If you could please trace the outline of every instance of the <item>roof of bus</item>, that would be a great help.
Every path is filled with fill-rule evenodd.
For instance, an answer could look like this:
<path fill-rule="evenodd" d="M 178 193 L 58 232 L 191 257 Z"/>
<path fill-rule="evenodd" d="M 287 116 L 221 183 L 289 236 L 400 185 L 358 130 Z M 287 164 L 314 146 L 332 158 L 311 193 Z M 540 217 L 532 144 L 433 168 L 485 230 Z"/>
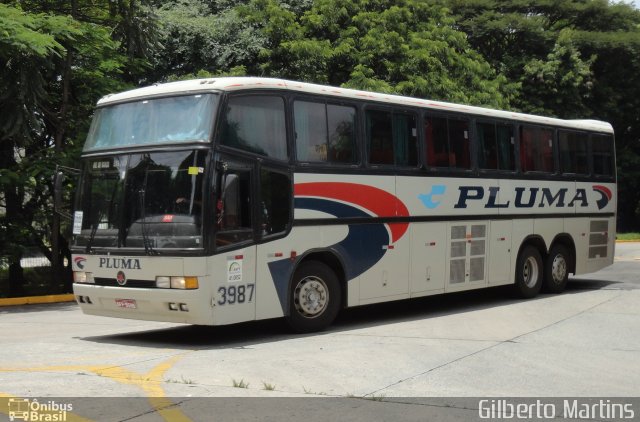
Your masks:
<path fill-rule="evenodd" d="M 515 120 L 537 124 L 560 126 L 569 128 L 612 133 L 613 129 L 609 123 L 596 120 L 566 120 L 527 114 L 430 100 L 328 86 L 279 79 L 255 77 L 222 77 L 218 78 L 196 79 L 159 84 L 108 95 L 98 101 L 99 106 L 117 102 L 130 101 L 139 98 L 168 95 L 185 94 L 192 92 L 215 91 L 237 91 L 251 89 L 276 89 L 331 96 L 341 98 L 367 100 L 385 103 L 427 108 L 449 112 L 456 112 L 503 119 Z"/>

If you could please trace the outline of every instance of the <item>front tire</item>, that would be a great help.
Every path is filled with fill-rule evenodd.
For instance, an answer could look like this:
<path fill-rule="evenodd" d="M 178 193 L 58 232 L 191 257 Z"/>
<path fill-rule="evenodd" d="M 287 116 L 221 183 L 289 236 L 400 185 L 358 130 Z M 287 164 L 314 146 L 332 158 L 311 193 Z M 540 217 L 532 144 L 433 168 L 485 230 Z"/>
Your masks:
<path fill-rule="evenodd" d="M 518 257 L 516 268 L 515 287 L 515 291 L 520 297 L 527 298 L 535 297 L 541 290 L 543 278 L 543 263 L 539 250 L 528 244 L 521 252 Z"/>
<path fill-rule="evenodd" d="M 302 263 L 296 270 L 293 276 L 289 298 L 289 315 L 285 316 L 288 323 L 294 331 L 301 333 L 319 331 L 328 327 L 334 320 L 339 312 L 341 301 L 341 290 L 338 278 L 333 270 L 323 263 L 316 261 L 308 261 Z"/>
<path fill-rule="evenodd" d="M 561 293 L 565 288 L 568 283 L 570 255 L 566 247 L 560 244 L 559 244 L 552 247 L 547 258 L 545 265 L 545 274 L 543 286 L 543 291 L 551 293 Z"/>

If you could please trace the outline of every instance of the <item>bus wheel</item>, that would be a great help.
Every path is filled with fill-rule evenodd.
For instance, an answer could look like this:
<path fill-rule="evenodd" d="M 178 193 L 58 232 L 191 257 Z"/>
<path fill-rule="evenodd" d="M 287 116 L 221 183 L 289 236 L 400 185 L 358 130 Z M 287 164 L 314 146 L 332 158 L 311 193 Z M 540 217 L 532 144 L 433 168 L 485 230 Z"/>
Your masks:
<path fill-rule="evenodd" d="M 546 292 L 555 293 L 561 293 L 565 288 L 568 281 L 569 269 L 569 262 L 570 256 L 567 248 L 560 244 L 553 246 L 550 251 L 545 266 L 545 274 L 543 286 L 543 290 Z"/>
<path fill-rule="evenodd" d="M 309 261 L 301 264 L 295 272 L 293 278 L 290 296 L 289 315 L 285 318 L 294 331 L 302 333 L 323 330 L 331 324 L 339 312 L 341 300 L 341 291 L 338 278 L 328 266 L 318 261 Z"/>
<path fill-rule="evenodd" d="M 518 295 L 525 298 L 531 298 L 536 296 L 541 289 L 543 277 L 543 267 L 541 255 L 535 247 L 531 246 L 526 246 L 521 252 L 518 258 L 516 269 L 515 291 Z"/>

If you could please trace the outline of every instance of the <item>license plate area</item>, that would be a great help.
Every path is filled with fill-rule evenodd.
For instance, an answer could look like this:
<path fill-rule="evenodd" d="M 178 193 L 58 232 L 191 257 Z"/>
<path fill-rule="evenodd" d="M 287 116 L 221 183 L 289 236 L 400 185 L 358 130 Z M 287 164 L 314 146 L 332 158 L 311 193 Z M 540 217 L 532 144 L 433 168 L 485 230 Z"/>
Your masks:
<path fill-rule="evenodd" d="M 115 299 L 115 302 L 117 306 L 121 308 L 132 309 L 137 309 L 137 305 L 135 300 L 131 299 Z"/>

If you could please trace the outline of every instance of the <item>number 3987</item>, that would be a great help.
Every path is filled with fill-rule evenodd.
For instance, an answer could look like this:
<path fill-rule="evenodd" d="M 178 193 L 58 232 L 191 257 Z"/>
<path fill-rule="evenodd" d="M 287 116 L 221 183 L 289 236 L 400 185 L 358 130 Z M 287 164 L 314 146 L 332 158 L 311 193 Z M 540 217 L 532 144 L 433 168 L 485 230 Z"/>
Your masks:
<path fill-rule="evenodd" d="M 223 286 L 218 289 L 218 296 L 217 305 L 227 305 L 240 304 L 253 301 L 255 286 L 254 284 L 247 284 L 245 285 L 241 285 Z"/>

